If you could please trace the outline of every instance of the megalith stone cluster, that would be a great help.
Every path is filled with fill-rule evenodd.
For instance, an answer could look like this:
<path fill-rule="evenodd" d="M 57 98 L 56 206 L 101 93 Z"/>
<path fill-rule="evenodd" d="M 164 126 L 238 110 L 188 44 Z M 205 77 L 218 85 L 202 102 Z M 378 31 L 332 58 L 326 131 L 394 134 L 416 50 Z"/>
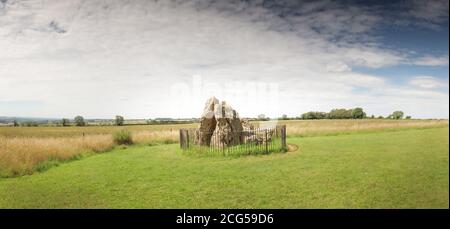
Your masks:
<path fill-rule="evenodd" d="M 242 132 L 244 129 L 237 111 L 224 101 L 220 102 L 217 98 L 213 97 L 208 99 L 205 105 L 201 118 L 197 136 L 197 140 L 200 145 L 208 146 L 212 144 L 216 146 L 229 146 L 241 144 L 244 140 L 244 136 L 242 136 Z"/>

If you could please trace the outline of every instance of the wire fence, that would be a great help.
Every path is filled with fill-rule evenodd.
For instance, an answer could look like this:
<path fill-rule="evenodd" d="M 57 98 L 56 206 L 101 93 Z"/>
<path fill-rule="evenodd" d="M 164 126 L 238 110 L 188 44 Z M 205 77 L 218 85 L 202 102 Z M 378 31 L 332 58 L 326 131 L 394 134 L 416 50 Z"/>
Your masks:
<path fill-rule="evenodd" d="M 229 155 L 261 154 L 266 154 L 272 152 L 277 152 L 285 150 L 287 148 L 286 143 L 286 125 L 278 125 L 273 128 L 262 129 L 258 128 L 245 130 L 237 132 L 215 131 L 211 133 L 200 132 L 198 129 L 180 129 L 180 147 L 184 150 L 191 150 L 202 153 Z"/>

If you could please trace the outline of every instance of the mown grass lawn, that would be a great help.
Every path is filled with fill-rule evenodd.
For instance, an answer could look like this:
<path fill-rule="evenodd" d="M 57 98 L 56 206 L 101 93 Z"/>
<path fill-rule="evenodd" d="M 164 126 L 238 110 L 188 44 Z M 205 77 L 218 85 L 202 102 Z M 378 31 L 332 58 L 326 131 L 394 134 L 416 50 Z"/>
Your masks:
<path fill-rule="evenodd" d="M 186 156 L 181 153 L 177 144 L 153 146 L 136 146 L 87 157 L 82 159 L 61 164 L 46 171 L 27 176 L 12 178 L 0 178 L 0 208 L 449 208 L 449 162 L 448 127 L 439 128 L 331 136 L 296 138 L 289 138 L 287 143 L 295 143 L 300 147 L 298 151 L 260 156 L 247 156 L 235 158 Z"/>

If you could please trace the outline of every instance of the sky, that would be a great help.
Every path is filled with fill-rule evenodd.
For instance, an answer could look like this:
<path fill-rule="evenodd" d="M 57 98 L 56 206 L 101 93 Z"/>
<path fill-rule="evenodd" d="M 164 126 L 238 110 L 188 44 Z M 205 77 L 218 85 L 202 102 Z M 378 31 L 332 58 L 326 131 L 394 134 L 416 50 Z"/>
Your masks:
<path fill-rule="evenodd" d="M 73 0 L 69 1 L 47 0 L 0 0 L 0 116 L 70 118 L 79 115 L 89 118 L 112 118 L 116 115 L 122 115 L 126 118 L 146 118 L 169 117 L 176 118 L 199 117 L 207 98 L 214 96 L 221 101 L 225 101 L 238 111 L 241 117 L 254 117 L 261 113 L 271 117 L 279 117 L 283 114 L 293 117 L 309 111 L 328 111 L 334 108 L 362 107 L 368 115 L 388 115 L 398 109 L 415 118 L 449 118 L 449 2 L 424 0 L 396 1 L 226 1 L 217 1 Z"/>

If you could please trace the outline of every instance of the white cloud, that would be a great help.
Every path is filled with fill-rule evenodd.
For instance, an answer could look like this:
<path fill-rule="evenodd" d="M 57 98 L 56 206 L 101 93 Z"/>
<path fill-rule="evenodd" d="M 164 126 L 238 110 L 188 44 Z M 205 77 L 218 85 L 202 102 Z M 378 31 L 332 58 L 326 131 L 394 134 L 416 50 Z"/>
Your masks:
<path fill-rule="evenodd" d="M 436 79 L 435 77 L 427 76 L 417 76 L 410 80 L 409 83 L 410 84 L 414 86 L 426 89 L 428 89 L 443 88 L 448 87 L 448 82 L 445 82 L 441 80 Z"/>
<path fill-rule="evenodd" d="M 330 72 L 344 72 L 351 71 L 351 68 L 346 64 L 342 62 L 334 62 L 332 63 L 326 64 L 326 70 Z"/>
<path fill-rule="evenodd" d="M 199 116 L 206 96 L 220 92 L 207 92 L 209 88 L 194 101 L 185 99 L 184 95 L 193 94 L 192 75 L 200 74 L 205 84 L 211 85 L 216 84 L 224 97 L 219 99 L 227 100 L 238 109 L 243 116 L 254 116 L 262 112 L 272 117 L 285 113 L 293 115 L 310 110 L 328 110 L 334 107 L 362 106 L 371 112 L 386 112 L 403 104 L 415 104 L 416 108 L 408 108 L 413 116 L 425 115 L 416 97 L 398 92 L 413 89 L 394 86 L 388 79 L 352 71 L 354 67 L 377 68 L 399 64 L 407 60 L 403 54 L 375 46 L 367 35 L 380 18 L 363 9 L 351 8 L 351 16 L 345 15 L 345 9 L 338 5 L 319 14 L 311 13 L 317 9 L 323 8 L 324 4 L 314 3 L 298 9 L 306 11 L 304 16 L 294 16 L 278 17 L 279 11 L 251 3 L 230 4 L 221 0 L 208 8 L 208 2 L 128 1 L 75 0 L 71 1 L 43 0 L 18 1 L 10 0 L 0 11 L 0 101 L 39 101 L 39 108 L 14 110 L 7 107 L 0 107 L 0 114 L 7 115 L 62 117 L 72 117 L 79 114 L 89 117 L 108 118 L 120 113 L 128 118 L 142 118 L 171 116 L 171 109 L 176 109 L 180 117 Z M 264 99 L 271 96 L 266 94 L 252 95 L 237 86 L 223 87 L 219 85 L 237 81 L 248 84 L 250 88 L 261 83 L 279 83 L 279 107 L 272 109 L 264 104 Z M 429 104 L 443 103 L 442 93 L 431 94 L 429 90 L 414 89 Z M 187 91 L 174 95 L 170 94 L 171 86 L 181 83 L 187 85 Z M 243 98 L 257 96 L 263 102 L 256 104 Z M 448 117 L 448 111 L 439 110 L 436 114 L 441 117 Z M 344 38 L 333 42 L 332 37 L 345 34 Z M 183 110 L 175 105 L 184 103 Z"/>
<path fill-rule="evenodd" d="M 449 57 L 448 55 L 440 56 L 434 56 L 426 55 L 428 56 L 424 56 L 413 61 L 412 63 L 416 65 L 429 66 L 448 66 L 449 64 Z"/>

